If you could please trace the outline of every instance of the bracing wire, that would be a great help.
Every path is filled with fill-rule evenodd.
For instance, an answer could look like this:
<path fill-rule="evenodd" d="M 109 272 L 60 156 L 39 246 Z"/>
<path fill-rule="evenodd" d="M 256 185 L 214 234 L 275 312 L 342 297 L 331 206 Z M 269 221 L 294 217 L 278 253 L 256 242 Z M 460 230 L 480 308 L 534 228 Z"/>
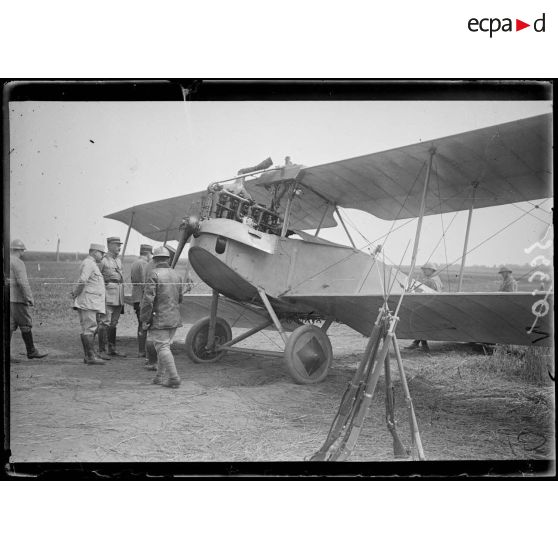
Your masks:
<path fill-rule="evenodd" d="M 526 212 L 515 219 L 494 233 L 472 248 L 467 251 L 465 255 L 469 254 L 511 226 L 523 218 L 536 208 L 532 208 L 529 212 Z M 439 270 L 438 274 L 442 273 L 445 269 L 450 267 L 462 259 L 462 256 L 457 258 L 445 267 Z"/>

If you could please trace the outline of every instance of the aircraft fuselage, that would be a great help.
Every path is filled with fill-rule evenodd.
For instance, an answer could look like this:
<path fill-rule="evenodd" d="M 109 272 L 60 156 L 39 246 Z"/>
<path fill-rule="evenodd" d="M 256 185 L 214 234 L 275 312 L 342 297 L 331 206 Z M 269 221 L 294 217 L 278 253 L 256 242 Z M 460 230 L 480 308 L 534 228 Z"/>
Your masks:
<path fill-rule="evenodd" d="M 374 256 L 353 248 L 331 243 L 319 238 L 301 240 L 256 231 L 247 225 L 230 219 L 209 219 L 201 223 L 199 231 L 190 244 L 189 260 L 193 268 L 203 281 L 227 297 L 244 302 L 259 302 L 258 287 L 263 289 L 279 310 L 296 313 L 304 312 L 299 303 L 290 303 L 288 295 L 321 294 L 350 295 L 357 294 L 381 294 L 394 281 L 395 273 Z M 399 272 L 393 287 L 392 293 L 401 292 L 406 276 Z"/>

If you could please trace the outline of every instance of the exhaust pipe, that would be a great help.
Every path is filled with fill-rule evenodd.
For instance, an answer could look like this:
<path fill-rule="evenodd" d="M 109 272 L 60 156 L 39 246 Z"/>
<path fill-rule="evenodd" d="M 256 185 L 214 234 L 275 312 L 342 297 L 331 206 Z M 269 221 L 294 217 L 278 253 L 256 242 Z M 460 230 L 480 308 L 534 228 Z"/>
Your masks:
<path fill-rule="evenodd" d="M 254 172 L 266 170 L 273 165 L 273 160 L 269 157 L 257 165 L 253 166 L 254 167 L 243 168 L 237 171 L 237 175 L 246 174 Z"/>

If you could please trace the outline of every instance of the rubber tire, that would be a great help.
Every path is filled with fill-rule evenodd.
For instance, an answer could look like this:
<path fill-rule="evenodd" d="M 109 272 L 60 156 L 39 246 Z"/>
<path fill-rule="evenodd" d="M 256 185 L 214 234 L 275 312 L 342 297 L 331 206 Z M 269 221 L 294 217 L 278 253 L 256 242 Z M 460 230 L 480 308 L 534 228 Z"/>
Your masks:
<path fill-rule="evenodd" d="M 208 357 L 201 356 L 200 351 L 195 349 L 201 345 L 205 346 L 209 329 L 210 318 L 206 317 L 195 323 L 190 329 L 186 337 L 185 342 L 186 354 L 194 363 L 210 363 L 219 361 L 224 356 L 225 352 L 218 352 L 206 356 Z M 227 321 L 220 317 L 217 317 L 216 328 L 216 339 L 217 345 L 225 343 L 232 339 L 232 331 Z"/>
<path fill-rule="evenodd" d="M 289 373 L 296 383 L 303 384 L 315 384 L 324 380 L 328 374 L 333 358 L 333 353 L 330 340 L 326 333 L 319 327 L 312 325 L 303 325 L 294 330 L 289 337 L 285 349 L 284 358 Z M 303 372 L 299 371 L 295 357 L 295 351 L 299 350 L 297 346 L 301 337 L 306 335 L 311 332 L 317 337 L 321 339 L 321 346 L 326 350 L 326 363 L 325 367 L 321 366 L 322 370 L 318 373 L 310 376 Z"/>

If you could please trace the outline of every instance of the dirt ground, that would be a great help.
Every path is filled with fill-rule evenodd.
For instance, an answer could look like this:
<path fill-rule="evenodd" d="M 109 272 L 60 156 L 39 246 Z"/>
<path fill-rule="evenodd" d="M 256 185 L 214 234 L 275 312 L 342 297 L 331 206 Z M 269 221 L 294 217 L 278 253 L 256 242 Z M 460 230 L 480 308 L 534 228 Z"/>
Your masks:
<path fill-rule="evenodd" d="M 126 359 L 114 359 L 104 367 L 83 365 L 77 314 L 47 327 L 39 311 L 34 330 L 37 345 L 50 351 L 44 360 L 27 360 L 19 331 L 13 337 L 12 353 L 23 361 L 11 366 L 11 446 L 13 462 L 216 461 L 306 461 L 321 445 L 360 357 L 367 340 L 344 326 L 335 325 L 330 329 L 335 361 L 327 379 L 318 385 L 302 386 L 292 382 L 281 359 L 228 355 L 216 364 L 201 365 L 190 363 L 182 347 L 188 327 L 179 330 L 172 349 L 183 384 L 174 391 L 150 384 L 153 373 L 146 370 L 137 355 L 134 314 L 129 311 L 121 317 L 119 348 L 129 353 Z M 486 364 L 489 357 L 473 353 L 469 346 L 432 342 L 432 355 L 402 351 L 427 460 L 543 459 L 554 458 L 555 439 L 553 386 L 539 387 L 517 378 L 491 374 Z M 392 439 L 385 422 L 384 384 L 381 378 L 365 425 L 351 461 L 393 461 Z M 410 441 L 406 410 L 399 381 L 394 371 L 398 428 L 405 444 Z M 266 330 L 244 344 L 254 347 L 276 349 L 279 341 L 275 334 Z"/>

